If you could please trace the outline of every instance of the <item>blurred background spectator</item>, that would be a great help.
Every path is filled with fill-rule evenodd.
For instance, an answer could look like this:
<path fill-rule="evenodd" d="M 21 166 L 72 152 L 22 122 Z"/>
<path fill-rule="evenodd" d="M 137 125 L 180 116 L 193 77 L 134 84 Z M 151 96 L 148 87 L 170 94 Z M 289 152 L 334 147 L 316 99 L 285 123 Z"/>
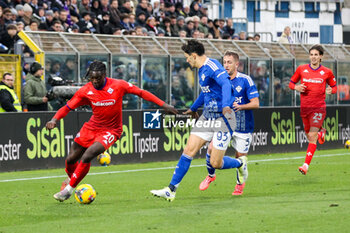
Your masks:
<path fill-rule="evenodd" d="M 30 66 L 30 71 L 27 75 L 26 78 L 26 83 L 24 87 L 23 94 L 25 104 L 27 105 L 28 111 L 47 111 L 48 109 L 48 105 L 47 90 L 44 82 L 41 78 L 42 74 L 43 76 L 44 70 L 43 68 L 39 63 L 35 62 Z"/>
<path fill-rule="evenodd" d="M 255 34 L 254 37 L 255 42 L 256 41 L 260 41 L 260 35 L 259 34 Z"/>
<path fill-rule="evenodd" d="M 0 34 L 0 40 L 1 46 L 0 53 L 13 53 L 14 45 L 15 41 L 18 39 L 17 36 L 17 26 L 14 24 L 10 24 L 6 26 L 6 30 L 4 31 Z"/>
<path fill-rule="evenodd" d="M 23 1 L 5 1 L 0 6 L 0 31 L 1 39 L 7 41 L 9 45 L 18 38 L 7 32 L 7 26 L 11 25 L 15 25 L 18 31 L 24 30 L 29 31 L 50 31 L 75 33 L 79 32 L 84 33 L 93 33 L 122 35 L 140 35 L 147 36 L 149 31 L 154 32 L 150 35 L 173 37 L 184 36 L 182 31 L 186 31 L 186 37 L 199 38 L 204 38 L 229 39 L 234 37 L 235 30 L 232 19 L 208 19 L 208 6 L 197 0 L 192 1 L 190 6 L 184 4 L 179 0 L 168 0 L 164 1 L 156 0 L 73 0 L 55 0 L 51 1 L 43 0 L 25 0 Z M 11 47 L 5 52 L 12 52 Z M 244 34 L 240 39 L 246 39 Z"/>
<path fill-rule="evenodd" d="M 289 26 L 288 26 L 286 27 L 285 27 L 283 32 L 279 40 L 277 41 L 280 43 L 293 44 L 293 41 L 291 37 L 291 30 Z"/>
<path fill-rule="evenodd" d="M 14 82 L 15 80 L 13 76 L 9 73 L 4 73 L 2 79 L 0 83 L 0 113 L 3 112 L 20 112 L 22 111 L 22 107 L 16 94 L 14 90 Z"/>

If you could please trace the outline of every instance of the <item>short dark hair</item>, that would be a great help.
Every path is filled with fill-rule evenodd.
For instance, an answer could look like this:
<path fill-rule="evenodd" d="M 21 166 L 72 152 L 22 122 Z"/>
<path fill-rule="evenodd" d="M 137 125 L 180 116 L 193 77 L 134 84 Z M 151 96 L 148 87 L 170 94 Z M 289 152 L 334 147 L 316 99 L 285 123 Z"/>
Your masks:
<path fill-rule="evenodd" d="M 14 24 L 9 24 L 8 26 L 7 24 L 6 30 L 17 30 L 17 26 Z"/>
<path fill-rule="evenodd" d="M 123 20 L 126 18 L 129 18 L 130 17 L 129 14 L 125 13 L 123 13 L 120 15 L 120 19 Z"/>
<path fill-rule="evenodd" d="M 175 2 L 175 7 L 176 9 L 180 8 L 183 9 L 183 4 L 181 2 L 177 2 L 176 4 Z"/>
<path fill-rule="evenodd" d="M 222 39 L 227 40 L 227 39 L 231 39 L 231 35 L 228 33 L 223 33 L 222 38 Z"/>
<path fill-rule="evenodd" d="M 186 53 L 190 55 L 190 54 L 195 53 L 200 56 L 204 55 L 205 53 L 205 49 L 203 45 L 203 44 L 196 40 L 189 40 L 187 43 L 182 45 L 182 50 Z"/>
<path fill-rule="evenodd" d="M 171 19 L 169 17 L 165 17 L 163 20 L 164 25 L 166 23 L 171 23 Z"/>
<path fill-rule="evenodd" d="M 95 60 L 95 61 L 92 62 L 89 67 L 89 72 L 92 71 L 99 71 L 103 73 L 106 73 L 106 66 L 103 62 Z"/>
<path fill-rule="evenodd" d="M 38 25 L 39 25 L 38 21 L 34 20 L 30 20 L 30 21 L 29 25 L 33 25 L 31 24 L 36 23 Z"/>
<path fill-rule="evenodd" d="M 231 50 L 227 50 L 226 52 L 225 50 L 224 56 L 231 56 L 237 61 L 239 61 L 239 55 L 235 52 Z"/>
<path fill-rule="evenodd" d="M 12 14 L 11 9 L 7 8 L 6 7 L 3 11 L 3 14 L 10 13 Z"/>
<path fill-rule="evenodd" d="M 309 50 L 309 54 L 311 51 L 311 50 L 315 50 L 319 51 L 319 54 L 322 55 L 324 54 L 324 50 L 322 46 L 319 44 L 315 44 L 317 45 L 313 45 Z"/>
<path fill-rule="evenodd" d="M 60 9 L 62 10 L 59 10 L 59 14 L 62 12 L 69 12 L 69 10 L 64 9 Z"/>
<path fill-rule="evenodd" d="M 101 72 L 99 73 L 105 76 L 106 74 L 106 66 L 103 62 L 95 60 L 89 65 L 89 66 L 86 73 L 85 78 L 86 80 L 86 78 L 90 78 L 90 73 L 93 72 Z"/>
<path fill-rule="evenodd" d="M 83 18 L 88 15 L 91 17 L 91 13 L 89 12 L 83 12 L 81 15 L 82 19 Z"/>
<path fill-rule="evenodd" d="M 5 76 L 9 75 L 12 76 L 12 74 L 7 72 L 3 74 L 2 80 L 6 79 L 5 78 Z"/>
<path fill-rule="evenodd" d="M 57 20 L 56 20 L 52 22 L 52 26 L 56 24 L 58 24 L 62 25 L 61 21 Z"/>

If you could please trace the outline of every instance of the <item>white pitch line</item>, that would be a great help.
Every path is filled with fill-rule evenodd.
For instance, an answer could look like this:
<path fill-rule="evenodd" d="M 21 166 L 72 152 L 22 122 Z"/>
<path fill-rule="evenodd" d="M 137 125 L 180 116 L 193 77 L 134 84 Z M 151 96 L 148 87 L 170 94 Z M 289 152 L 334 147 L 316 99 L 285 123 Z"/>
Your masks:
<path fill-rule="evenodd" d="M 148 171 L 164 170 L 169 169 L 173 169 L 176 167 L 161 167 L 159 168 L 154 168 L 138 169 L 130 170 L 116 171 L 102 172 L 88 173 L 89 176 L 96 175 L 110 174 L 125 173 L 139 172 Z M 56 176 L 44 176 L 40 177 L 22 178 L 14 179 L 0 180 L 0 183 L 9 182 L 19 181 L 40 180 L 45 179 L 60 178 L 64 178 L 68 176 L 64 175 L 58 175 Z M 253 160 L 249 161 L 249 163 L 262 162 L 281 161 L 286 160 L 291 160 L 302 159 L 306 157 L 304 156 L 300 156 L 296 157 L 282 158 L 267 159 L 257 160 Z M 342 153 L 338 154 L 321 155 L 315 156 L 317 157 L 332 157 L 336 156 L 349 155 L 349 153 Z M 202 164 L 204 165 L 191 165 L 191 167 L 203 167 L 207 165 Z"/>

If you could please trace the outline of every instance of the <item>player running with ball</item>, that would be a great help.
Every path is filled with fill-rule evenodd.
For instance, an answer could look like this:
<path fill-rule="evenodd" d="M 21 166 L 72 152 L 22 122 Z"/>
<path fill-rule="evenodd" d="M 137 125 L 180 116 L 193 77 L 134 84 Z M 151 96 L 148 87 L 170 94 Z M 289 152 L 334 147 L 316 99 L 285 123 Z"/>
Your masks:
<path fill-rule="evenodd" d="M 239 64 L 239 55 L 232 51 L 226 51 L 223 60 L 224 67 L 230 76 L 230 80 L 233 93 L 234 102 L 233 104 L 236 115 L 237 126 L 232 138 L 232 144 L 236 151 L 236 158 L 240 158 L 241 160 L 245 161 L 245 165 L 238 168 L 237 171 L 237 183 L 234 191 L 231 195 L 242 195 L 245 184 L 248 177 L 247 157 L 250 145 L 252 141 L 252 133 L 254 129 L 254 118 L 252 109 L 256 109 L 259 108 L 259 95 L 256 87 L 251 77 L 237 71 Z M 211 182 L 215 181 L 216 177 L 215 170 L 211 164 L 211 145 L 206 156 L 206 160 L 208 175 L 200 184 L 199 189 L 203 191 L 207 189 Z"/>
<path fill-rule="evenodd" d="M 335 94 L 337 91 L 336 80 L 331 70 L 321 65 L 324 50 L 321 45 L 315 45 L 310 48 L 309 52 L 310 64 L 300 65 L 292 77 L 289 85 L 290 89 L 300 92 L 300 115 L 302 119 L 305 133 L 306 133 L 309 143 L 304 164 L 298 169 L 302 174 L 306 175 L 311 161 L 317 146 L 317 139 L 320 144 L 324 144 L 326 130 L 322 126 L 324 120 L 326 115 L 326 105 L 325 100 L 326 94 Z M 326 88 L 326 84 L 330 85 Z M 296 84 L 299 82 L 300 80 L 300 84 Z"/>
<path fill-rule="evenodd" d="M 186 58 L 191 67 L 198 68 L 199 83 L 201 87 L 202 91 L 200 95 L 190 109 L 184 113 L 187 114 L 195 115 L 198 108 L 204 104 L 203 114 L 198 120 L 192 129 L 189 138 L 171 179 L 169 186 L 159 190 L 151 190 L 151 193 L 155 196 L 161 197 L 169 201 L 175 200 L 176 190 L 189 168 L 193 158 L 204 144 L 213 140 L 213 146 L 211 156 L 211 163 L 214 168 L 223 169 L 235 168 L 244 166 L 244 161 L 232 158 L 224 155 L 229 144 L 232 134 L 236 127 L 235 114 L 231 108 L 232 104 L 232 91 L 229 76 L 226 71 L 218 61 L 213 59 L 209 59 L 205 54 L 205 50 L 203 44 L 195 40 L 190 40 L 182 46 Z M 217 127 L 212 127 L 206 128 L 200 127 L 214 121 Z"/>
<path fill-rule="evenodd" d="M 165 111 L 175 114 L 178 112 L 174 107 L 167 104 L 149 92 L 141 89 L 123 80 L 118 80 L 106 77 L 106 67 L 101 61 L 94 61 L 89 67 L 87 74 L 90 82 L 80 88 L 66 105 L 57 111 L 53 118 L 46 124 L 46 129 L 51 129 L 55 128 L 58 121 L 63 118 L 72 110 L 83 105 L 90 105 L 92 109 L 93 114 L 89 121 L 85 123 L 75 138 L 65 162 L 66 166 L 65 170 L 68 176 L 67 180 L 64 182 L 62 190 L 54 195 L 54 198 L 59 201 L 67 200 L 72 194 L 74 189 L 87 174 L 89 172 L 91 161 L 106 150 L 120 138 L 122 133 L 122 100 L 124 95 L 130 93 L 152 102 L 162 107 Z"/>

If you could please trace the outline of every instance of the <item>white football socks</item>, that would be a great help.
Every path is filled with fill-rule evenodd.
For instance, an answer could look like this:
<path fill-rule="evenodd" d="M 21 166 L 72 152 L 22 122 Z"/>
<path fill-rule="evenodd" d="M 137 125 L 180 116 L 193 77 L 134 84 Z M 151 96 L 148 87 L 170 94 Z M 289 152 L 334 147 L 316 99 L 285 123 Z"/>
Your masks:
<path fill-rule="evenodd" d="M 74 189 L 75 188 L 71 187 L 69 184 L 64 188 L 71 194 L 72 194 Z"/>

